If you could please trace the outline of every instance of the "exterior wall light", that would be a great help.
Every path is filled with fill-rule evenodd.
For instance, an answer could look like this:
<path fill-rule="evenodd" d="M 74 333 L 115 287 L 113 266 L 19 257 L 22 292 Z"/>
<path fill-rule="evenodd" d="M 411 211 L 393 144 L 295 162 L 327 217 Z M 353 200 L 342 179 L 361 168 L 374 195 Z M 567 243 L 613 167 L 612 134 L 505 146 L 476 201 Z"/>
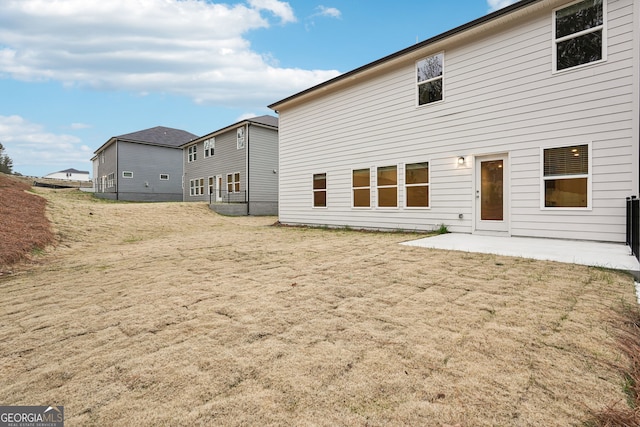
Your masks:
<path fill-rule="evenodd" d="M 457 161 L 458 165 L 464 165 L 465 161 L 465 158 L 463 156 L 459 156 L 461 157 L 458 157 Z"/>

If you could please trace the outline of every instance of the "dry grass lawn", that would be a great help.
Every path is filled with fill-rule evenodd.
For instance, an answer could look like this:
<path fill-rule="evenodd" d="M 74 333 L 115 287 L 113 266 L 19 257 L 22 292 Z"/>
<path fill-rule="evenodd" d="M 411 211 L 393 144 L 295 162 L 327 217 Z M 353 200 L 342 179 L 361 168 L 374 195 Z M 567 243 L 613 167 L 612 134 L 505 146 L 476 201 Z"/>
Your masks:
<path fill-rule="evenodd" d="M 221 217 L 199 203 L 105 203 L 75 191 L 38 189 L 49 201 L 49 213 L 59 236 L 59 244 L 39 258 L 39 262 L 0 279 L 0 403 L 14 405 L 65 405 L 66 425 L 300 425 L 553 426 L 584 425 L 591 413 L 607 406 L 627 405 L 623 378 L 615 368 L 622 359 L 609 324 L 613 309 L 636 302 L 631 276 L 596 268 L 489 255 L 448 252 L 398 245 L 416 235 L 273 227 L 276 218 Z"/>

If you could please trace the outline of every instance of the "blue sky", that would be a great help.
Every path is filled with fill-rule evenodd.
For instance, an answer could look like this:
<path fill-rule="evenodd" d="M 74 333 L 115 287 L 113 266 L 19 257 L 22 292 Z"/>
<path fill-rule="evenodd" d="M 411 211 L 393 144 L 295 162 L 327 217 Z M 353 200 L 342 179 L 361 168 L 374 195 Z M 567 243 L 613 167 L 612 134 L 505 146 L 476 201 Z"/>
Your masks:
<path fill-rule="evenodd" d="M 0 18 L 0 141 L 14 162 L 14 171 L 28 176 L 41 176 L 69 168 L 92 172 L 91 159 L 93 152 L 111 137 L 159 126 L 182 129 L 200 136 L 249 117 L 274 113 L 265 106 L 281 99 L 465 23 L 511 3 L 516 0 L 396 0 L 392 1 L 340 0 L 253 0 L 220 2 L 199 0 L 3 0 Z"/>

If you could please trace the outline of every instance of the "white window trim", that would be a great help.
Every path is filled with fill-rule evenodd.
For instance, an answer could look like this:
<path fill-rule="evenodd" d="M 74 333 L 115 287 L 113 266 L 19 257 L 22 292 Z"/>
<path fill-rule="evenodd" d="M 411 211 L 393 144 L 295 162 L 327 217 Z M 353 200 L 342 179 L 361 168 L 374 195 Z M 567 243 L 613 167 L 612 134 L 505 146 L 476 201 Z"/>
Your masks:
<path fill-rule="evenodd" d="M 197 178 L 189 180 L 190 194 L 191 197 L 195 197 L 204 195 L 204 178 Z"/>
<path fill-rule="evenodd" d="M 372 179 L 372 167 L 356 167 L 351 169 L 350 174 L 351 188 L 350 186 L 351 208 L 357 210 L 371 210 L 373 206 L 373 196 L 372 191 L 374 187 L 373 187 L 371 183 Z M 357 170 L 369 170 L 369 187 L 354 187 L 353 176 L 353 172 Z M 369 188 L 369 206 L 354 206 L 354 189 L 364 189 Z"/>
<path fill-rule="evenodd" d="M 188 147 L 188 161 L 189 163 L 194 162 L 197 160 L 197 144 L 195 144 L 193 145 Z"/>
<path fill-rule="evenodd" d="M 328 172 L 320 172 L 318 173 L 312 173 L 312 180 L 311 184 L 312 196 L 311 204 L 313 209 L 327 209 L 329 204 L 327 196 L 328 194 Z M 316 189 L 313 187 L 314 183 L 314 175 L 325 174 L 325 189 Z M 315 206 L 315 193 L 321 191 L 325 192 L 325 206 Z"/>
<path fill-rule="evenodd" d="M 215 137 L 211 137 L 203 142 L 204 152 L 204 158 L 206 158 L 213 157 L 215 152 Z"/>
<path fill-rule="evenodd" d="M 430 160 L 423 160 L 421 161 L 411 161 L 410 163 L 406 163 L 402 164 L 402 168 L 403 172 L 402 176 L 403 180 L 403 187 L 404 191 L 403 200 L 404 203 L 403 208 L 409 210 L 427 210 L 431 209 L 431 164 Z M 407 164 L 416 164 L 419 163 L 428 163 L 428 183 L 410 184 L 406 184 L 406 168 Z M 424 207 L 412 206 L 413 207 L 408 206 L 407 201 L 407 187 L 414 187 L 425 186 L 425 184 L 428 188 L 428 206 Z"/>
<path fill-rule="evenodd" d="M 400 196 L 399 192 L 400 186 L 400 168 L 398 164 L 388 164 L 381 166 L 376 166 L 374 175 L 375 177 L 375 205 L 377 209 L 386 210 L 396 210 L 400 209 Z M 396 167 L 396 185 L 384 185 L 382 186 L 378 185 L 378 168 L 393 167 L 392 166 Z M 396 188 L 396 206 L 380 206 L 379 203 L 380 199 L 378 190 L 382 188 Z"/>
<path fill-rule="evenodd" d="M 210 195 L 215 193 L 215 177 L 211 176 L 210 175 L 207 179 L 207 191 L 208 191 L 207 195 Z"/>
<path fill-rule="evenodd" d="M 579 141 L 581 142 L 565 143 L 544 146 L 540 148 L 540 210 L 545 211 L 557 212 L 560 211 L 592 211 L 593 207 L 592 202 L 592 167 L 593 163 L 592 148 L 592 141 Z M 578 146 L 579 145 L 587 145 L 588 153 L 588 174 L 552 176 L 548 177 L 549 180 L 554 179 L 565 179 L 578 178 L 587 178 L 587 207 L 549 207 L 545 206 L 545 182 L 547 179 L 544 175 L 544 150 L 547 149 L 560 148 L 574 146 Z"/>
<path fill-rule="evenodd" d="M 236 133 L 237 150 L 243 149 L 245 148 L 246 134 L 246 130 L 245 126 L 242 126 L 237 128 Z M 242 134 L 242 138 L 240 138 L 241 133 Z"/>
<path fill-rule="evenodd" d="M 235 188 L 236 188 L 236 184 L 240 184 L 241 180 L 235 181 L 235 175 L 238 174 L 240 180 L 241 176 L 239 170 L 238 172 L 230 173 L 226 173 L 227 181 L 225 182 L 227 190 L 227 193 L 231 194 L 232 193 L 241 193 L 242 191 L 240 186 L 240 190 L 236 191 Z M 228 188 L 229 183 L 231 183 L 232 185 L 232 190 L 230 193 L 228 190 L 229 186 Z M 231 182 L 229 182 L 229 177 L 230 175 L 232 179 Z"/>
<path fill-rule="evenodd" d="M 131 171 L 123 171 L 122 173 L 122 177 L 128 179 L 133 179 L 133 172 Z M 127 176 L 128 173 L 131 176 Z"/>
<path fill-rule="evenodd" d="M 581 2 L 582 0 L 578 0 L 557 8 L 552 11 L 552 32 L 551 36 L 552 52 L 552 74 L 561 73 L 579 69 L 601 63 L 607 60 L 608 43 L 607 32 L 607 0 L 603 0 L 602 4 L 603 8 L 603 24 L 600 26 L 581 31 L 573 34 L 556 39 L 556 12 Z M 598 31 L 602 29 L 602 59 L 595 61 L 559 70 L 557 68 L 557 43 L 586 34 Z"/>
<path fill-rule="evenodd" d="M 414 63 L 414 70 L 415 92 L 415 104 L 417 108 L 423 108 L 429 106 L 436 105 L 445 102 L 445 76 L 446 72 L 445 67 L 445 51 L 440 51 L 434 53 L 427 56 L 422 57 Z M 417 81 L 417 66 L 418 62 L 431 57 L 436 56 L 442 54 L 442 75 L 420 82 Z M 419 90 L 419 86 L 439 79 L 443 80 L 442 81 L 442 98 L 441 100 L 423 104 L 420 104 Z"/>
<path fill-rule="evenodd" d="M 169 174 L 160 174 L 159 177 L 160 180 L 169 180 L 170 176 Z M 162 177 L 164 176 L 165 178 Z"/>

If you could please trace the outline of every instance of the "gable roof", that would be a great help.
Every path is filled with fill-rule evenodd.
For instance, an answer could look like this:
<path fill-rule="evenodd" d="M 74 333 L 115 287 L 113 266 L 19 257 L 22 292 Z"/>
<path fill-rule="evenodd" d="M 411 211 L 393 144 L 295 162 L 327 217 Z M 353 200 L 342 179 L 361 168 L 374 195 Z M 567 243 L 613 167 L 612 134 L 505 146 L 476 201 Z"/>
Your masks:
<path fill-rule="evenodd" d="M 117 136 L 111 138 L 93 153 L 97 153 L 112 143 L 118 140 L 122 141 L 173 148 L 178 148 L 182 145 L 194 139 L 198 138 L 198 136 L 189 132 L 183 130 L 160 126 Z"/>
<path fill-rule="evenodd" d="M 68 169 L 52 173 L 48 174 L 51 175 L 58 173 L 68 173 L 85 174 L 89 174 L 89 172 L 87 171 L 82 171 L 72 168 L 70 168 Z"/>
<path fill-rule="evenodd" d="M 239 121 L 233 124 L 209 133 L 203 136 L 193 140 L 185 142 L 181 146 L 183 149 L 187 146 L 201 141 L 212 137 L 238 127 L 242 126 L 246 124 L 255 124 L 261 126 L 273 128 L 277 131 L 278 127 L 279 119 L 276 117 L 268 115 L 263 115 Z"/>
<path fill-rule="evenodd" d="M 319 90 L 323 90 L 334 84 L 346 82 L 348 80 L 355 79 L 357 75 L 367 71 L 370 71 L 380 66 L 385 65 L 397 59 L 428 47 L 436 43 L 479 27 L 484 24 L 494 21 L 511 14 L 535 3 L 547 2 L 550 0 L 520 0 L 520 1 L 445 32 L 387 56 L 343 74 L 283 99 L 267 106 L 271 109 L 277 112 L 278 107 L 291 101 L 297 100 Z"/>

